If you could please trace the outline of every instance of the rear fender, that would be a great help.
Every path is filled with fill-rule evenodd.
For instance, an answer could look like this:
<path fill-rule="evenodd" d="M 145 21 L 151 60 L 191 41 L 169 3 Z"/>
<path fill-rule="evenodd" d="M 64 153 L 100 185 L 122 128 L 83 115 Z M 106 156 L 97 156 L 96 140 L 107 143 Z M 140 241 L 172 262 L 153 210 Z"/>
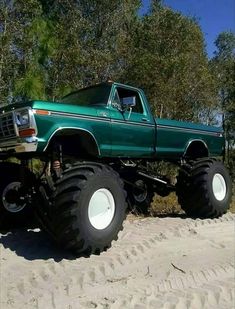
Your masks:
<path fill-rule="evenodd" d="M 188 142 L 183 155 L 184 158 L 197 159 L 195 158 L 209 157 L 209 150 L 207 145 L 204 140 L 198 139 L 193 139 L 195 140 L 191 140 Z"/>

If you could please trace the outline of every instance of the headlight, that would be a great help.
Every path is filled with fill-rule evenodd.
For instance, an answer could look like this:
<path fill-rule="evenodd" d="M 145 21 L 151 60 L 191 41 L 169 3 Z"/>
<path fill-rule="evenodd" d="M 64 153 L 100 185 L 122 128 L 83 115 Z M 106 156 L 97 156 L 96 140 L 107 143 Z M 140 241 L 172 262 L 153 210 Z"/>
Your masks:
<path fill-rule="evenodd" d="M 29 113 L 28 109 L 23 110 L 15 111 L 15 120 L 18 127 L 29 127 L 30 123 L 30 120 Z"/>

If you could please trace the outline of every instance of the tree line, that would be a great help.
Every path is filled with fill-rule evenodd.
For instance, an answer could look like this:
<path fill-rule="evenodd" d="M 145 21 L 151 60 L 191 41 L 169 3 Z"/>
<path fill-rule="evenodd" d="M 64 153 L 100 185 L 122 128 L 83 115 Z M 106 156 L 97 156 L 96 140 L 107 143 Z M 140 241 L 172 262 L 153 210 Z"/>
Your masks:
<path fill-rule="evenodd" d="M 139 12 L 141 5 L 140 0 L 13 0 L 0 0 L 0 104 L 9 104 L 16 101 L 36 99 L 56 100 L 71 91 L 83 87 L 110 79 L 140 87 L 145 91 L 156 116 L 184 120 L 215 124 L 222 120 L 226 131 L 226 135 L 231 149 L 234 142 L 235 119 L 235 35 L 231 32 L 224 32 L 218 35 L 215 43 L 216 49 L 213 59 L 208 59 L 205 49 L 205 43 L 202 31 L 196 19 L 187 17 L 167 7 L 159 0 L 153 0 L 147 15 L 141 16 Z M 235 161 L 230 150 L 230 165 Z"/>

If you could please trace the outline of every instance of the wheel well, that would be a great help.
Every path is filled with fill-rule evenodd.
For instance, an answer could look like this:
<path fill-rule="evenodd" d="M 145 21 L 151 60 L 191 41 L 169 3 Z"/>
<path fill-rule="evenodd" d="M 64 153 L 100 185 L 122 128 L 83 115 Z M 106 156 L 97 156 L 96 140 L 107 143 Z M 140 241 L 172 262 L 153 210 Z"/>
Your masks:
<path fill-rule="evenodd" d="M 184 157 L 190 158 L 191 159 L 207 157 L 209 156 L 209 151 L 207 146 L 205 142 L 201 140 L 194 140 L 196 141 L 191 141 L 186 148 L 184 155 Z"/>
<path fill-rule="evenodd" d="M 64 154 L 82 157 L 86 156 L 94 157 L 98 157 L 100 153 L 99 148 L 94 136 L 89 132 L 81 129 L 61 129 L 56 132 L 51 138 L 47 148 L 48 149 L 52 148 L 55 145 L 61 145 Z"/>

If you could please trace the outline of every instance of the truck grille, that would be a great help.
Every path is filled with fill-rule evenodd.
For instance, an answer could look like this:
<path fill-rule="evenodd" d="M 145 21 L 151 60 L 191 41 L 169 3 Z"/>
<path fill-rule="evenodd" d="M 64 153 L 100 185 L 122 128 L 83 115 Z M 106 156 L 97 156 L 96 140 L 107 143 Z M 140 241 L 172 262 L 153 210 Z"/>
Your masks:
<path fill-rule="evenodd" d="M 15 131 L 13 116 L 13 113 L 8 113 L 8 114 L 0 116 L 0 139 L 7 139 L 16 136 Z"/>

